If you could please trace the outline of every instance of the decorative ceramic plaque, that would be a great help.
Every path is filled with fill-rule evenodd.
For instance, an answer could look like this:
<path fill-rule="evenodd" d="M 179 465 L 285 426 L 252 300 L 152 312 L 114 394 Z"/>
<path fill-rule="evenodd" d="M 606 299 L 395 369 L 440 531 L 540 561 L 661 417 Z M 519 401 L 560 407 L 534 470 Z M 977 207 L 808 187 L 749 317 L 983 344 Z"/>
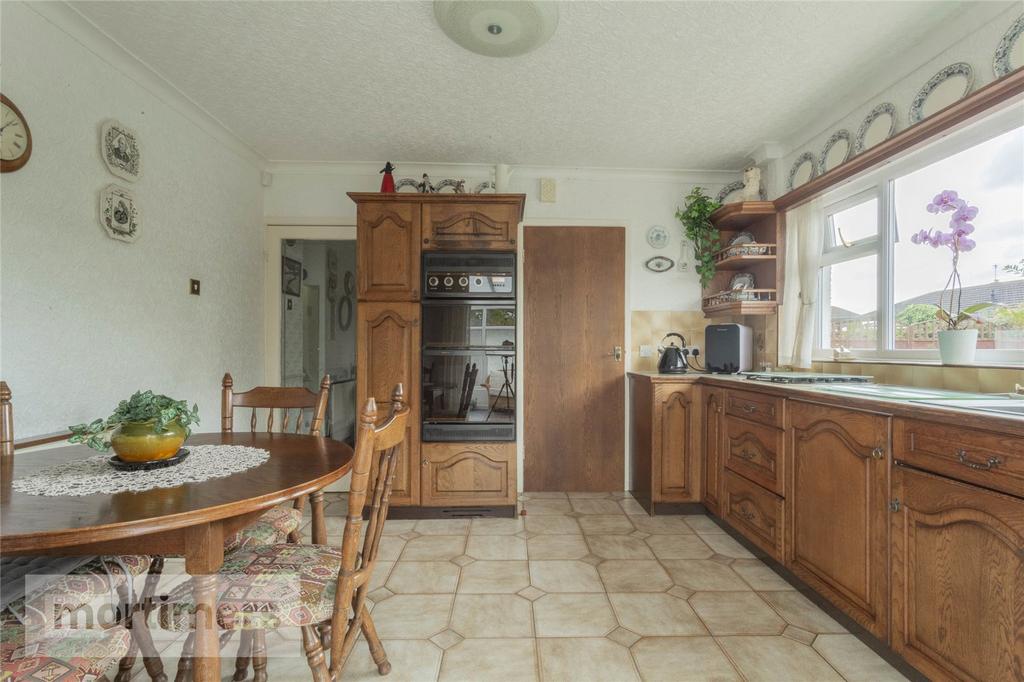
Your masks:
<path fill-rule="evenodd" d="M 99 197 L 99 217 L 101 224 L 111 238 L 131 243 L 137 238 L 139 227 L 139 211 L 132 191 L 112 184 L 101 190 Z"/>
<path fill-rule="evenodd" d="M 108 169 L 114 175 L 131 182 L 138 180 L 141 174 L 141 154 L 136 132 L 115 120 L 109 120 L 103 123 L 101 130 L 101 154 Z"/>

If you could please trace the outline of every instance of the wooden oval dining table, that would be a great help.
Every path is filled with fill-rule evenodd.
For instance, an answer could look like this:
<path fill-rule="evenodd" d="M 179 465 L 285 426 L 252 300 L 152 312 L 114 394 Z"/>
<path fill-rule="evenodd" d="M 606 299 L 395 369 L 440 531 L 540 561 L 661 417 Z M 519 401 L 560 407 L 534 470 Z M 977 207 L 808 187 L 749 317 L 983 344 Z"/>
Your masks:
<path fill-rule="evenodd" d="M 13 491 L 11 482 L 52 466 L 97 454 L 84 446 L 73 445 L 1 457 L 0 462 L 0 550 L 3 555 L 58 555 L 63 556 L 141 554 L 184 557 L 186 573 L 190 573 L 197 606 L 197 613 L 193 675 L 198 682 L 220 681 L 219 634 L 213 617 L 216 599 L 216 573 L 223 562 L 224 538 L 254 522 L 267 509 L 308 494 L 317 494 L 350 471 L 353 449 L 342 442 L 316 436 L 278 433 L 221 432 L 192 434 L 184 445 L 238 445 L 264 449 L 271 455 L 263 464 L 231 475 L 169 488 L 156 488 L 144 491 L 78 496 L 37 496 Z M 314 520 L 314 541 L 325 542 L 322 517 Z"/>

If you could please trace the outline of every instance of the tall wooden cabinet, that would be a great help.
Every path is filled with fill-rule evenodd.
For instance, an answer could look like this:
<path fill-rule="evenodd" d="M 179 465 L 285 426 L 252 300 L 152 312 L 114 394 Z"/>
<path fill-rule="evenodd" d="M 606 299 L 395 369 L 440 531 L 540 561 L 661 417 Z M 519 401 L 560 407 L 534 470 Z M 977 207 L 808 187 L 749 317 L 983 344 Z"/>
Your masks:
<path fill-rule="evenodd" d="M 514 506 L 516 495 L 515 443 L 421 443 L 421 337 L 422 251 L 428 250 L 513 251 L 526 197 L 520 194 L 478 194 L 348 193 L 357 206 L 357 398 L 360 409 L 369 396 L 375 397 L 381 417 L 386 417 L 395 384 L 402 382 L 411 410 L 408 435 L 404 450 L 399 455 L 391 502 L 395 506 Z"/>
<path fill-rule="evenodd" d="M 397 505 L 418 504 L 420 479 L 419 452 L 420 430 L 420 307 L 418 303 L 400 301 L 396 302 L 360 302 L 357 307 L 357 404 L 361 406 L 371 396 L 376 400 L 381 418 L 386 417 L 394 385 L 403 383 L 406 398 L 411 408 L 405 450 L 398 455 L 391 502 Z"/>
<path fill-rule="evenodd" d="M 882 640 L 888 636 L 889 612 L 889 573 L 888 569 L 890 418 L 884 415 L 793 400 L 789 400 L 787 409 L 790 422 L 786 489 L 787 521 L 786 565 L 796 575 L 830 599 L 834 604 Z"/>

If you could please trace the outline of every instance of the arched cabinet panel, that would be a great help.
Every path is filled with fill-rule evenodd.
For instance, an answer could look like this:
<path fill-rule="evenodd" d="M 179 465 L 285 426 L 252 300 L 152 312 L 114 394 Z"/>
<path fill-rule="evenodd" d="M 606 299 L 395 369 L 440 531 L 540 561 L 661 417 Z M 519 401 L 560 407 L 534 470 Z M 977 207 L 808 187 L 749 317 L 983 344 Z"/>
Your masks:
<path fill-rule="evenodd" d="M 360 205 L 357 218 L 358 300 L 394 301 L 420 300 L 420 207 L 417 203 L 389 202 L 369 202 Z"/>
<path fill-rule="evenodd" d="M 515 443 L 424 443 L 422 447 L 421 476 L 422 486 L 421 503 L 425 506 L 475 505 L 486 506 L 515 504 L 516 490 Z"/>

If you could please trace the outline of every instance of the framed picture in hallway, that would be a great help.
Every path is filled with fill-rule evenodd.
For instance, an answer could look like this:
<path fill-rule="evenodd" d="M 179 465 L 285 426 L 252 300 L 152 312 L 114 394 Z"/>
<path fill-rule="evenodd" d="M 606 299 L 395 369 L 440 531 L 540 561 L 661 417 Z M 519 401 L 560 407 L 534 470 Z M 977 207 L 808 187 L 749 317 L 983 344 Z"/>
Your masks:
<path fill-rule="evenodd" d="M 301 262 L 282 256 L 282 269 L 281 273 L 282 291 L 284 294 L 297 297 L 301 295 L 302 267 Z"/>

